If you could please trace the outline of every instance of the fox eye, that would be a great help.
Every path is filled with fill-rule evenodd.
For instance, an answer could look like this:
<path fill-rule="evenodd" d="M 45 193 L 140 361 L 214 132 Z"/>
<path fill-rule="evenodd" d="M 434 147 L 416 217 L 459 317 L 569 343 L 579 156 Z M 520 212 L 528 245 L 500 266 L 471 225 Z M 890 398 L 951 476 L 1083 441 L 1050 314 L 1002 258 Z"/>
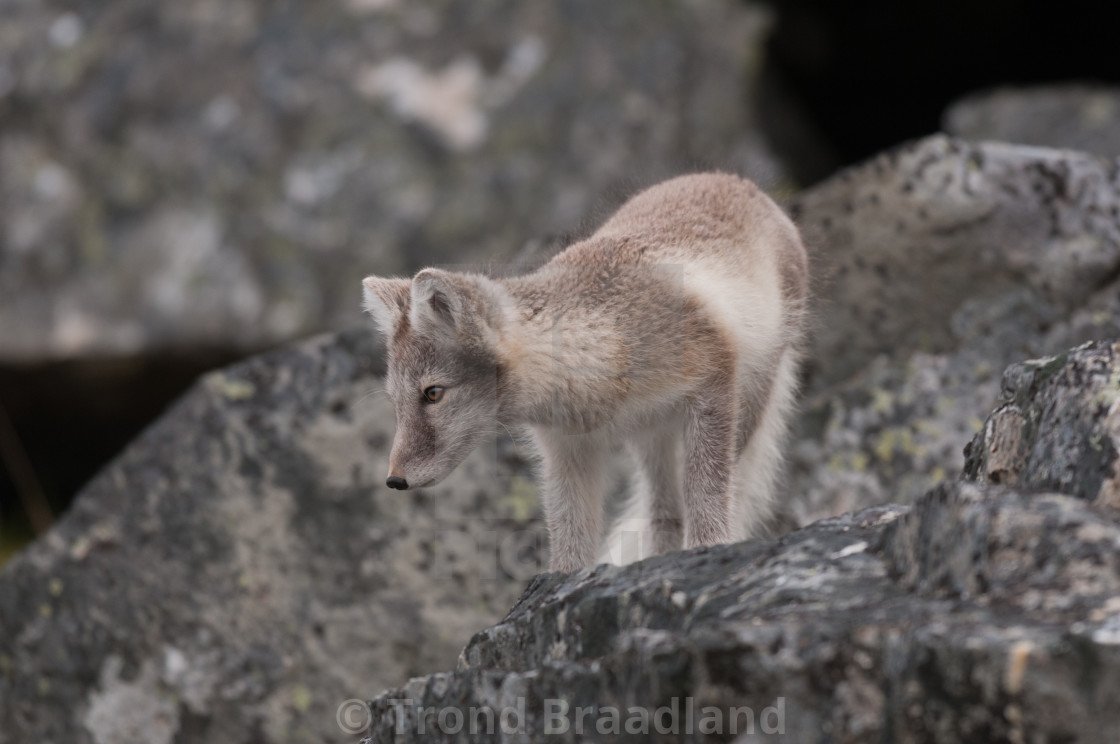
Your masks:
<path fill-rule="evenodd" d="M 434 403 L 438 402 L 442 399 L 445 389 L 440 386 L 430 386 L 423 391 L 424 398 L 427 402 Z"/>

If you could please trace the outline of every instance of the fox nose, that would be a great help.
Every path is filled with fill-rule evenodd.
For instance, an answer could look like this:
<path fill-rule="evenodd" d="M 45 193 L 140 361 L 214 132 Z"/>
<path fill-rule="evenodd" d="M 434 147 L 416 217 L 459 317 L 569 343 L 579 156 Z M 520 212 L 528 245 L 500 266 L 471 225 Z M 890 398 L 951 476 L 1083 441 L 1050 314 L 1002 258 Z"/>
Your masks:
<path fill-rule="evenodd" d="M 390 489 L 404 490 L 408 489 L 408 484 L 405 478 L 397 476 L 391 476 L 386 479 L 386 484 Z"/>

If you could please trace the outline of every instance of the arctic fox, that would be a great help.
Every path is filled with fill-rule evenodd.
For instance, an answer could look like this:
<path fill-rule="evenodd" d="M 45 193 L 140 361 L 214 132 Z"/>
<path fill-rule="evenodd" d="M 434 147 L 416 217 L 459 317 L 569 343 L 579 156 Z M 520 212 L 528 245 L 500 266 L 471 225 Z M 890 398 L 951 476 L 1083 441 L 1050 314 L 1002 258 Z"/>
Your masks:
<path fill-rule="evenodd" d="M 796 397 L 808 285 L 808 260 L 796 227 L 775 203 L 749 181 L 716 172 L 678 177 L 647 189 L 628 201 L 593 236 L 574 244 L 532 274 L 506 279 L 424 268 L 411 279 L 366 277 L 363 302 L 388 342 L 387 390 L 395 406 L 397 429 L 389 461 L 389 488 L 427 487 L 446 477 L 482 439 L 495 433 L 500 425 L 528 427 L 543 464 L 543 502 L 550 539 L 550 570 L 568 572 L 602 559 L 616 563 L 680 548 L 726 543 L 752 536 L 772 515 L 784 440 Z M 601 541 L 606 457 L 614 443 L 628 444 L 636 465 L 635 493 L 604 547 Z"/>

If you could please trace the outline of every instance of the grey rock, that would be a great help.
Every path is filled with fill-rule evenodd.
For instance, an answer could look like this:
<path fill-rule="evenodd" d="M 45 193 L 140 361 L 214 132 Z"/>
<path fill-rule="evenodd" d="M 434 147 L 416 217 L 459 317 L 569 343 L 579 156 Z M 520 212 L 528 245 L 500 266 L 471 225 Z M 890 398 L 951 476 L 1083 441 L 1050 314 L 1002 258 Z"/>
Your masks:
<path fill-rule="evenodd" d="M 317 339 L 208 375 L 93 481 L 53 530 L 2 567 L 0 583 L 0 742 L 273 742 L 338 740 L 336 711 L 342 702 L 429 670 L 449 666 L 472 633 L 501 617 L 545 559 L 535 494 L 524 464 L 504 441 L 474 454 L 443 487 L 405 495 L 383 487 L 393 423 L 392 406 L 380 392 L 385 364 L 371 334 L 364 331 Z"/>
<path fill-rule="evenodd" d="M 1120 176 L 1115 163 L 1079 153 L 990 143 L 970 143 L 937 135 L 895 150 L 840 174 L 798 197 L 792 206 L 819 257 L 821 322 L 814 343 L 817 386 L 843 381 L 882 353 L 899 360 L 916 351 L 937 353 L 956 349 L 962 341 L 989 336 L 987 326 L 960 317 L 973 305 L 1024 291 L 1036 314 L 1060 317 L 1072 312 L 1112 279 L 1120 267 Z M 1004 340 L 1004 348 L 1017 353 L 1019 340 L 1013 333 Z"/>
<path fill-rule="evenodd" d="M 999 396 L 1001 370 L 1013 360 L 1043 353 L 1043 349 L 1067 349 L 1066 338 L 1086 339 L 1108 330 L 1120 335 L 1120 315 L 1081 310 L 1065 322 L 1052 307 L 1040 302 L 1028 288 L 969 301 L 949 320 L 958 347 L 941 353 L 913 352 L 899 360 L 880 355 L 852 378 L 806 397 L 798 439 L 792 450 L 789 492 L 795 518 L 802 525 L 864 506 L 889 502 L 908 503 L 939 483 L 961 472 L 964 447 L 981 427 L 983 414 L 995 406 Z"/>
<path fill-rule="evenodd" d="M 456 709 L 485 727 L 486 716 L 470 710 L 510 710 L 511 741 L 605 741 L 595 725 L 610 726 L 609 706 L 631 721 L 633 706 L 649 711 L 647 731 L 623 737 L 637 742 L 657 738 L 656 721 L 672 726 L 672 707 L 678 710 L 673 741 L 730 740 L 732 709 L 750 707 L 735 714 L 741 735 L 749 719 L 760 739 L 779 733 L 792 741 L 1008 742 L 1060 740 L 1108 743 L 1120 734 L 1120 524 L 1083 501 L 1058 495 L 1027 496 L 1007 489 L 957 485 L 934 490 L 912 507 L 880 506 L 812 525 L 776 541 L 756 541 L 665 556 L 624 568 L 598 567 L 567 575 L 541 575 L 501 623 L 478 634 L 463 652 L 458 670 L 421 677 L 371 700 L 374 742 L 472 741 L 445 711 Z M 707 705 L 723 726 L 720 736 L 701 737 L 699 718 Z M 582 734 L 576 732 L 577 708 L 588 710 Z M 691 730 L 685 712 L 694 709 Z"/>
<path fill-rule="evenodd" d="M 1057 353 L 1091 339 L 1120 336 L 1120 218 L 1120 188 L 1115 163 L 1078 153 L 990 143 L 974 144 L 938 136 L 912 144 L 845 172 L 798 197 L 793 206 L 816 253 L 820 286 L 812 371 L 794 447 L 788 491 L 792 514 L 801 525 L 864 506 L 889 502 L 909 503 L 939 482 L 962 471 L 963 450 L 999 399 L 1001 370 L 1018 360 Z"/>
<path fill-rule="evenodd" d="M 785 183 L 785 171 L 760 134 L 751 108 L 771 14 L 754 5 L 709 0 L 525 3 L 508 0 L 351 0 L 325 3 L 281 3 L 264 0 L 202 0 L 185 4 L 118 0 L 66 12 L 42 3 L 5 2 L 0 47 L 0 296 L 0 362 L 30 362 L 216 348 L 242 353 L 323 329 L 350 327 L 358 318 L 360 276 L 409 272 L 426 263 L 503 263 L 532 237 L 569 233 L 643 184 L 706 166 L 740 171 L 774 187 Z"/>
<path fill-rule="evenodd" d="M 1120 157 L 1120 89 L 1093 85 L 1069 84 L 1014 88 L 1002 88 L 973 94 L 953 104 L 943 115 L 943 128 L 951 135 L 972 140 L 992 140 L 1054 148 L 1072 149 L 1109 157 Z"/>
<path fill-rule="evenodd" d="M 945 479 L 957 476 L 963 465 L 963 448 L 981 425 L 980 412 L 990 409 L 998 393 L 998 371 L 980 354 L 968 350 L 944 354 L 915 353 L 902 364 L 879 358 L 851 380 L 806 400 L 797 439 L 791 449 L 788 506 L 796 522 L 803 525 L 870 505 L 892 502 L 908 504 Z"/>
<path fill-rule="evenodd" d="M 1120 443 L 1120 345 L 1113 341 L 1091 342 L 1066 353 L 1012 365 L 1003 375 L 1002 404 L 994 411 L 968 446 L 965 477 L 981 483 L 1002 483 L 1028 489 L 1055 491 L 1120 510 L 1120 474 L 1117 470 L 1117 454 Z"/>

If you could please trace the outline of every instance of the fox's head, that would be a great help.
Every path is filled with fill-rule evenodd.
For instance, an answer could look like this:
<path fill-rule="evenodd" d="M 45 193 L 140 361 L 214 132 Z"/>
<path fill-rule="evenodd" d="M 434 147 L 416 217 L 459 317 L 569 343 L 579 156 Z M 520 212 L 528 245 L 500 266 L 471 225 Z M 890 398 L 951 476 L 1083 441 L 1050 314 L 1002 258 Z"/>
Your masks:
<path fill-rule="evenodd" d="M 442 480 L 486 437 L 493 434 L 497 427 L 499 362 L 497 351 L 507 295 L 498 283 L 479 275 L 424 269 L 411 279 L 368 277 L 364 280 L 364 305 L 385 337 L 388 350 L 387 391 L 395 406 L 396 432 L 390 458 L 387 486 L 398 489 L 430 486 Z"/>

